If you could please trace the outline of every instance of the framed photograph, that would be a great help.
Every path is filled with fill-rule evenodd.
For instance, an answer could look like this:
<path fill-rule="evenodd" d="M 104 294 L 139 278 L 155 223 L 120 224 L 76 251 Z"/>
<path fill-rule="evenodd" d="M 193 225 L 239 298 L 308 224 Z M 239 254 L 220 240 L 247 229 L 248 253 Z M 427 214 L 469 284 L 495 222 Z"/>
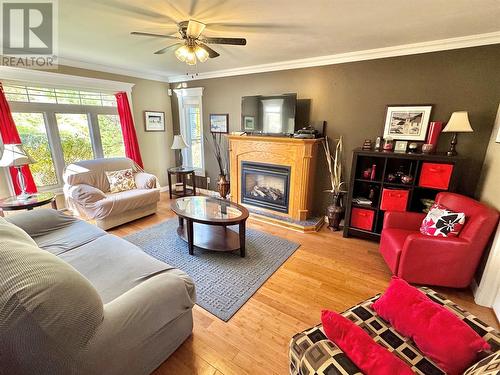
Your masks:
<path fill-rule="evenodd" d="M 229 120 L 228 122 L 229 115 L 227 114 L 210 114 L 210 131 L 213 133 L 228 133 L 228 126 Z"/>
<path fill-rule="evenodd" d="M 431 113 L 432 105 L 388 105 L 387 110 L 384 131 L 384 138 L 390 137 L 396 140 L 425 141 Z"/>
<path fill-rule="evenodd" d="M 165 112 L 144 111 L 145 123 L 145 131 L 150 132 L 158 132 L 165 131 Z"/>
<path fill-rule="evenodd" d="M 408 144 L 408 141 L 405 141 L 399 140 L 395 142 L 394 152 L 399 153 L 406 153 Z"/>
<path fill-rule="evenodd" d="M 252 116 L 244 116 L 243 121 L 244 125 L 244 129 L 245 131 L 250 130 L 255 130 L 255 118 Z"/>

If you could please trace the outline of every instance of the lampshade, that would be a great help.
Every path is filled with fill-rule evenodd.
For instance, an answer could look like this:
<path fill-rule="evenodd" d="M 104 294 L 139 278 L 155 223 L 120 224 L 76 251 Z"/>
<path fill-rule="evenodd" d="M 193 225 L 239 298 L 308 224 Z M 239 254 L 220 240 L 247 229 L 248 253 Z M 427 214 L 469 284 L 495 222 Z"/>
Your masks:
<path fill-rule="evenodd" d="M 173 143 L 171 147 L 171 149 L 183 149 L 188 148 L 188 146 L 183 139 L 181 135 L 174 135 Z"/>
<path fill-rule="evenodd" d="M 456 132 L 454 133 L 463 132 L 474 132 L 470 124 L 467 111 L 460 111 L 458 112 L 453 112 L 446 126 L 443 130 L 443 132 Z"/>
<path fill-rule="evenodd" d="M 9 167 L 13 166 L 16 167 L 35 163 L 36 161 L 26 152 L 21 144 L 4 144 L 4 151 L 2 156 L 0 160 L 0 167 Z"/>

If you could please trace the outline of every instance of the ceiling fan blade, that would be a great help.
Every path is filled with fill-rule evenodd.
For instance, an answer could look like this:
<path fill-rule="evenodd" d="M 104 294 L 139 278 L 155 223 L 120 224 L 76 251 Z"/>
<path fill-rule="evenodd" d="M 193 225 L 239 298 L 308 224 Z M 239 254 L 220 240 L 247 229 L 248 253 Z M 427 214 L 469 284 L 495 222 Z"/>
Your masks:
<path fill-rule="evenodd" d="M 215 58 L 219 56 L 220 56 L 220 54 L 205 44 L 203 43 L 198 43 L 199 46 L 205 50 L 209 54 L 209 58 Z"/>
<path fill-rule="evenodd" d="M 160 54 L 163 54 L 172 49 L 175 47 L 177 47 L 183 45 L 183 43 L 176 43 L 169 46 L 163 48 L 153 53 L 158 55 Z"/>
<path fill-rule="evenodd" d="M 189 38 L 195 39 L 199 37 L 205 28 L 206 26 L 205 24 L 195 20 L 189 20 L 186 33 Z"/>
<path fill-rule="evenodd" d="M 158 34 L 142 32 L 137 32 L 133 31 L 135 32 L 131 32 L 131 35 L 145 36 L 152 37 L 158 37 L 170 39 L 181 39 L 181 38 L 176 36 L 163 34 Z"/>
<path fill-rule="evenodd" d="M 237 45 L 246 45 L 246 39 L 242 38 L 230 38 L 210 37 L 205 37 L 199 40 L 203 41 L 201 42 L 212 44 L 218 44 Z"/>

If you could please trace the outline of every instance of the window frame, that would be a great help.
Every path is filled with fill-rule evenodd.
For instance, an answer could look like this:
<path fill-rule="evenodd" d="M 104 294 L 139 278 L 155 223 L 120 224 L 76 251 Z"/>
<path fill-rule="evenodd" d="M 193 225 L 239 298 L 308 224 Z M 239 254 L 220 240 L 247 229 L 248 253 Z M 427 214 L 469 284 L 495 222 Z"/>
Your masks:
<path fill-rule="evenodd" d="M 64 183 L 62 176 L 66 167 L 59 130 L 56 118 L 56 114 L 60 113 L 65 114 L 86 114 L 88 123 L 90 139 L 95 159 L 104 157 L 98 120 L 98 115 L 118 115 L 117 107 L 107 107 L 83 105 L 65 104 L 44 103 L 22 102 L 10 101 L 9 105 L 12 113 L 42 113 L 44 117 L 47 136 L 58 183 L 55 185 L 43 186 L 37 187 L 40 192 L 49 191 L 60 191 Z M 10 184 L 13 184 L 10 178 Z"/>
<path fill-rule="evenodd" d="M 205 162 L 205 146 L 203 118 L 203 107 L 202 103 L 203 87 L 195 87 L 191 88 L 175 89 L 174 91 L 178 99 L 178 107 L 179 119 L 180 133 L 187 144 L 191 147 L 191 134 L 186 116 L 186 109 L 190 106 L 195 105 L 199 107 L 200 117 L 200 133 L 201 155 L 201 168 L 195 168 L 195 175 L 205 177 L 206 173 Z M 191 166 L 192 160 L 190 149 L 181 150 L 183 158 L 183 166 Z"/>

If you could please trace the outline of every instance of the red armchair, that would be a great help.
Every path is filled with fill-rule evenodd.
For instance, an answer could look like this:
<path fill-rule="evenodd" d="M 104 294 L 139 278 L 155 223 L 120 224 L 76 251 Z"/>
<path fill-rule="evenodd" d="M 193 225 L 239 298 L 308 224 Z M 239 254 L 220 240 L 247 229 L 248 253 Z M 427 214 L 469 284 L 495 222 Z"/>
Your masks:
<path fill-rule="evenodd" d="M 499 215 L 497 211 L 484 205 L 473 199 L 455 193 L 441 192 L 436 197 L 436 202 L 456 212 L 464 212 L 466 216 L 466 222 L 458 237 L 437 237 L 420 234 L 419 229 L 425 214 L 412 212 L 386 212 L 381 236 L 380 251 L 384 259 L 393 273 L 411 283 L 462 288 L 466 287 L 470 284 L 482 254 L 497 224 Z"/>

